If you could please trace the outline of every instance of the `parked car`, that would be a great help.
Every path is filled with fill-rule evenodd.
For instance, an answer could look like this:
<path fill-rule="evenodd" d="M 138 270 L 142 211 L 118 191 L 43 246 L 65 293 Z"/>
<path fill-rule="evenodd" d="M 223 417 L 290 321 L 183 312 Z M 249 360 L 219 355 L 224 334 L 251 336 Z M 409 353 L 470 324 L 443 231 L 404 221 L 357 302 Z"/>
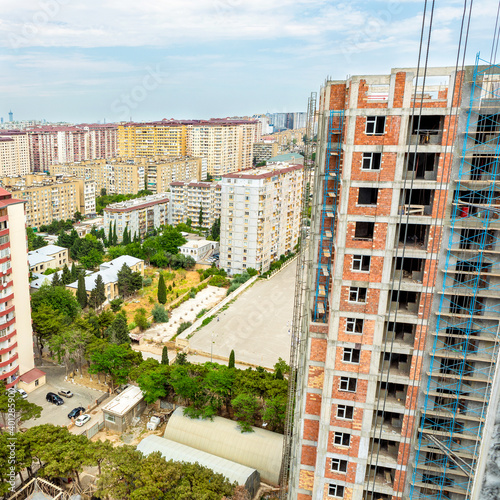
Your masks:
<path fill-rule="evenodd" d="M 60 405 L 64 404 L 64 402 L 62 398 L 56 394 L 52 392 L 48 392 L 50 393 L 47 393 L 46 398 L 47 401 L 53 404 Z"/>
<path fill-rule="evenodd" d="M 70 419 L 75 418 L 84 413 L 86 409 L 83 407 L 76 407 L 68 414 L 68 418 Z"/>
<path fill-rule="evenodd" d="M 69 398 L 73 397 L 73 393 L 69 390 L 62 390 L 58 391 L 58 393 L 60 396 L 65 396 L 63 397 Z"/>
<path fill-rule="evenodd" d="M 84 414 L 80 416 L 75 420 L 75 425 L 78 426 L 82 426 L 86 423 L 91 419 L 91 416 L 87 414 Z"/>
<path fill-rule="evenodd" d="M 24 399 L 26 399 L 28 396 L 28 394 L 22 389 L 17 389 L 17 393 Z"/>

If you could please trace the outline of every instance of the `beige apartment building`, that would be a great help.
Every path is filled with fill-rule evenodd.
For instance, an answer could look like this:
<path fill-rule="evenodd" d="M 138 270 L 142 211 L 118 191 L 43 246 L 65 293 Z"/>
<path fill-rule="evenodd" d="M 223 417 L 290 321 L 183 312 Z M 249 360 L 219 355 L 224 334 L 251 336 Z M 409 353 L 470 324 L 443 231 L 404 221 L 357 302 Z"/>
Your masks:
<path fill-rule="evenodd" d="M 293 250 L 297 243 L 299 235 L 301 201 L 303 186 L 303 166 L 283 163 L 225 175 L 222 179 L 221 201 L 220 268 L 224 269 L 230 274 L 242 273 L 248 268 L 253 268 L 261 272 L 267 271 L 273 261 Z"/>
<path fill-rule="evenodd" d="M 206 163 L 200 158 L 191 158 L 187 157 L 171 158 L 167 158 L 158 159 L 142 159 L 146 167 L 147 185 L 147 189 L 155 193 L 161 193 L 168 192 L 172 182 L 181 181 L 199 180 L 206 177 Z M 205 170 L 205 175 L 202 174 Z"/>
<path fill-rule="evenodd" d="M 30 171 L 30 160 L 28 136 L 25 132 L 15 131 L 0 131 L 0 175 L 27 175 Z"/>
<path fill-rule="evenodd" d="M 274 157 L 278 155 L 279 149 L 279 144 L 275 141 L 263 141 L 261 142 L 257 142 L 253 144 L 253 158 L 255 163 L 257 164 L 263 161 L 267 161 Z"/>
<path fill-rule="evenodd" d="M 201 209 L 203 221 L 201 226 L 205 229 L 210 229 L 216 220 L 220 217 L 221 209 L 221 183 L 197 182 L 174 182 L 170 184 L 171 196 L 169 214 L 169 224 L 176 225 L 187 222 L 189 218 L 192 222 L 193 226 L 199 227 L 200 208 Z"/>
<path fill-rule="evenodd" d="M 0 380 L 5 382 L 8 389 L 21 382 L 23 377 L 35 386 L 43 384 L 45 374 L 34 367 L 33 339 L 30 310 L 29 274 L 26 233 L 24 215 L 24 200 L 13 198 L 11 193 L 0 188 L 0 349 Z"/>
<path fill-rule="evenodd" d="M 72 219 L 77 210 L 83 215 L 95 213 L 95 183 L 90 180 L 78 179 L 70 177 L 54 176 L 43 174 L 30 174 L 25 176 L 9 177 L 2 177 L 1 182 L 2 186 L 11 191 L 14 196 L 25 201 L 26 219 L 26 224 L 31 227 L 36 227 L 49 224 L 54 220 L 63 220 Z"/>

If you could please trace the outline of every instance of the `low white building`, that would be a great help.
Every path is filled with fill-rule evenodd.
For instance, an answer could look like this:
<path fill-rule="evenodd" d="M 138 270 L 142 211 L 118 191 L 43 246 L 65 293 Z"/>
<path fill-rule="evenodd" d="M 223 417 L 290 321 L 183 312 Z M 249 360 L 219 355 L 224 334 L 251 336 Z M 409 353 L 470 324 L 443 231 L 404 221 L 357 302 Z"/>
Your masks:
<path fill-rule="evenodd" d="M 126 430 L 134 418 L 139 418 L 146 407 L 143 394 L 140 388 L 136 386 L 130 386 L 122 392 L 102 408 L 104 416 L 105 427 L 111 431 L 122 432 Z"/>
<path fill-rule="evenodd" d="M 116 223 L 116 232 L 119 243 L 122 241 L 125 228 L 127 228 L 131 239 L 136 235 L 142 239 L 148 235 L 152 230 L 168 223 L 168 212 L 169 196 L 167 192 L 116 203 L 109 205 L 104 209 L 104 228 L 108 238 L 109 234 L 110 223 L 113 228 Z"/>
<path fill-rule="evenodd" d="M 47 245 L 47 246 L 28 252 L 28 259 L 30 271 L 36 273 L 42 273 L 48 269 L 58 269 L 64 267 L 65 264 L 69 266 L 68 249 L 66 248 L 55 245 Z"/>
<path fill-rule="evenodd" d="M 182 255 L 191 257 L 197 262 L 201 261 L 205 259 L 213 253 L 217 253 L 219 249 L 219 243 L 215 241 L 201 240 L 191 240 L 179 247 L 179 250 Z"/>

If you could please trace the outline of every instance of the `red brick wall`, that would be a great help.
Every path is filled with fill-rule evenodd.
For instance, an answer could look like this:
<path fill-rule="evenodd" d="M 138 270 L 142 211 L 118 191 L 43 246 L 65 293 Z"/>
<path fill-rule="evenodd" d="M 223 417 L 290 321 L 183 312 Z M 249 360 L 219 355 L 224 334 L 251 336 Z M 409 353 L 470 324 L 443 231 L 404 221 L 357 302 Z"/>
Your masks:
<path fill-rule="evenodd" d="M 399 134 L 401 123 L 401 116 L 386 116 L 385 133 L 382 135 L 368 135 L 365 133 L 366 127 L 366 116 L 357 116 L 356 120 L 354 142 L 355 145 L 398 145 Z"/>
<path fill-rule="evenodd" d="M 362 170 L 362 161 L 363 153 L 359 152 L 353 152 L 351 163 L 351 180 L 356 180 L 374 182 L 394 181 L 397 153 L 382 153 L 381 164 L 381 169 L 372 171 L 370 170 Z"/>

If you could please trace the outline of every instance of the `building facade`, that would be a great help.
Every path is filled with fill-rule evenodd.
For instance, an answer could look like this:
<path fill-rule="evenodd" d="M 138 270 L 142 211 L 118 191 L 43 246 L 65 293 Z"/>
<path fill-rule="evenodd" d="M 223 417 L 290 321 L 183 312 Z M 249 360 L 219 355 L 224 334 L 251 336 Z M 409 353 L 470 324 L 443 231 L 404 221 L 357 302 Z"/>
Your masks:
<path fill-rule="evenodd" d="M 169 223 L 175 226 L 181 223 L 187 223 L 189 218 L 194 226 L 199 228 L 200 210 L 202 217 L 202 223 L 201 227 L 205 229 L 210 229 L 216 220 L 220 218 L 221 210 L 221 183 L 214 182 L 210 183 L 206 182 L 172 182 L 170 186 L 171 199 L 169 209 Z"/>
<path fill-rule="evenodd" d="M 33 337 L 30 310 L 29 277 L 26 231 L 24 211 L 25 200 L 12 198 L 12 194 L 0 188 L 0 380 L 5 381 L 8 389 L 18 383 L 20 376 L 30 372 L 34 369 Z"/>
<path fill-rule="evenodd" d="M 126 228 L 131 239 L 137 236 L 142 239 L 155 229 L 168 223 L 168 208 L 169 202 L 168 193 L 157 194 L 117 203 L 111 204 L 104 208 L 104 229 L 108 238 L 109 236 L 109 227 L 116 228 L 116 233 L 119 243 L 122 239 Z"/>
<path fill-rule="evenodd" d="M 454 68 L 428 68 L 427 76 L 444 84 L 415 88 L 416 69 L 394 69 L 389 76 L 354 76 L 345 81 L 327 82 L 319 97 L 319 146 L 314 176 L 314 199 L 312 205 L 310 263 L 301 279 L 305 290 L 302 314 L 305 319 L 295 343 L 298 354 L 297 400 L 291 458 L 289 499 L 467 499 L 480 490 L 500 391 L 493 383 L 498 347 L 500 296 L 496 293 L 499 244 L 496 177 L 498 173 L 500 97 L 497 91 L 500 74 L 486 65 L 455 72 Z"/>
<path fill-rule="evenodd" d="M 271 167 L 261 167 L 223 176 L 221 186 L 220 268 L 224 269 L 230 274 L 243 273 L 248 267 L 263 272 L 267 271 L 273 261 L 278 260 L 280 256 L 293 251 L 298 241 L 300 221 L 300 204 L 303 186 L 303 165 L 276 164 Z"/>
<path fill-rule="evenodd" d="M 47 246 L 28 252 L 28 262 L 30 271 L 34 273 L 39 273 L 41 274 L 48 269 L 60 269 L 64 267 L 64 265 L 69 265 L 69 252 L 67 248 L 62 247 L 55 245 L 47 245 Z"/>
<path fill-rule="evenodd" d="M 257 142 L 253 144 L 253 155 L 254 163 L 258 164 L 269 159 L 278 155 L 279 147 L 278 143 L 275 141 L 263 141 L 257 143 Z"/>
<path fill-rule="evenodd" d="M 30 174 L 25 176 L 5 177 L 1 179 L 2 186 L 10 190 L 15 197 L 25 201 L 26 223 L 29 227 L 36 227 L 49 224 L 54 220 L 62 220 L 73 219 L 75 212 L 79 212 L 83 215 L 95 214 L 96 210 L 95 203 L 95 183 L 91 181 L 61 176 L 52 176 L 44 174 Z"/>
<path fill-rule="evenodd" d="M 27 175 L 30 171 L 30 158 L 28 137 L 25 132 L 15 131 L 2 131 L 0 134 L 0 175 Z"/>
<path fill-rule="evenodd" d="M 197 181 L 202 179 L 202 158 L 165 158 L 156 161 L 152 159 L 148 159 L 146 165 L 147 185 L 147 189 L 155 193 L 164 193 L 169 191 L 172 182 L 181 181 Z"/>

